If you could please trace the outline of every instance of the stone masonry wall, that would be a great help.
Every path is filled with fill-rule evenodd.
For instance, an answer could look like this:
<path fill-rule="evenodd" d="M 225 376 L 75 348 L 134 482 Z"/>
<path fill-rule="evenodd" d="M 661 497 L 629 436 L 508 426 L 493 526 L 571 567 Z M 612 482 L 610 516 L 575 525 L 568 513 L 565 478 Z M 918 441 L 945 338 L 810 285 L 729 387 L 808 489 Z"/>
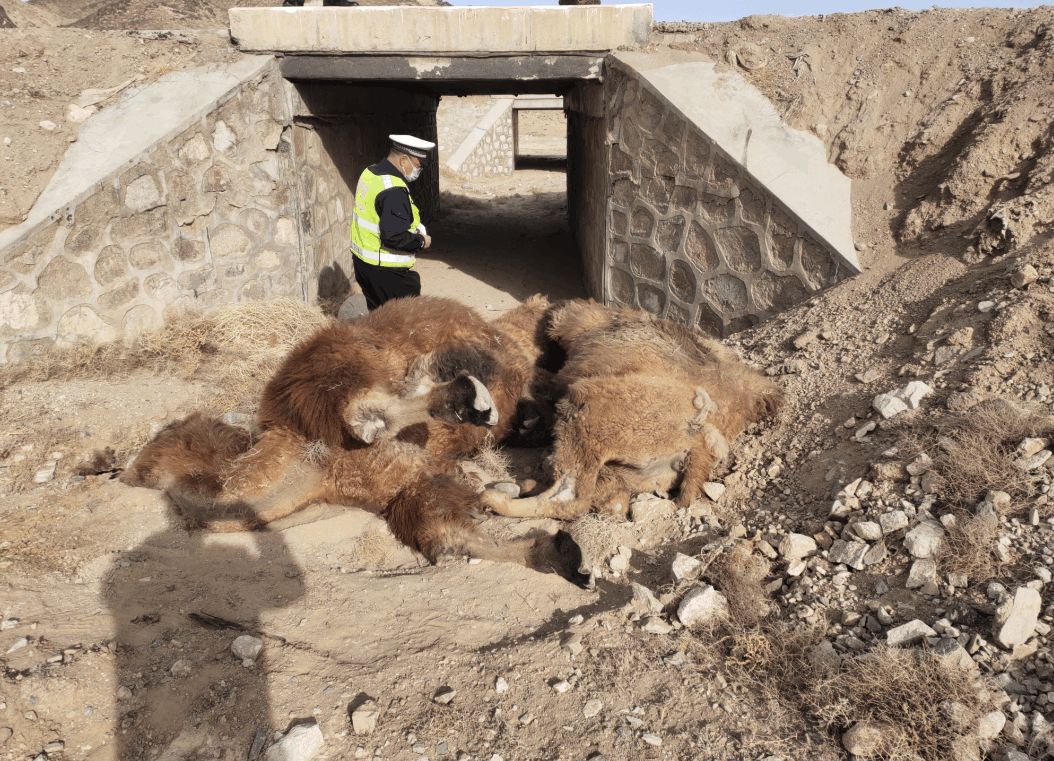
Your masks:
<path fill-rule="evenodd" d="M 146 152 L 139 161 L 4 251 L 0 263 L 0 362 L 13 360 L 49 346 L 128 337 L 159 325 L 171 309 L 215 307 L 251 299 L 304 296 L 291 151 L 285 113 L 283 84 L 273 68 L 262 76 L 243 85 L 206 117 L 173 139 Z"/>
<path fill-rule="evenodd" d="M 476 177 L 513 174 L 515 167 L 512 96 L 498 96 L 491 99 L 491 107 L 470 131 L 465 139 L 444 161 L 447 168 L 463 176 Z"/>
<path fill-rule="evenodd" d="M 659 316 L 694 325 L 719 336 L 743 329 L 835 282 L 840 274 L 838 260 L 736 163 L 675 109 L 662 102 L 651 89 L 620 68 L 608 67 L 605 85 L 611 173 L 607 214 L 608 240 L 605 298 L 609 302 L 637 306 Z"/>

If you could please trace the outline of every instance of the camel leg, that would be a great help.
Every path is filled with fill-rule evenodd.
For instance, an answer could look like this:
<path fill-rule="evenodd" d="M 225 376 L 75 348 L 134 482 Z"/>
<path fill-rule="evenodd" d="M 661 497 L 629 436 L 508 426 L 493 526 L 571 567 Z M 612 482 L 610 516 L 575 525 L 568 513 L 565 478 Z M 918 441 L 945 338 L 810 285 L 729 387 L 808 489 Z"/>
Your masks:
<path fill-rule="evenodd" d="M 476 524 L 471 515 L 478 504 L 475 492 L 448 475 L 432 475 L 420 478 L 399 492 L 386 508 L 385 517 L 394 535 L 404 543 L 423 554 L 433 563 L 444 555 L 460 553 L 494 561 L 516 563 L 540 572 L 557 574 L 577 585 L 586 587 L 590 578 L 579 570 L 582 560 L 580 548 L 565 532 L 502 543 L 487 535 Z"/>
<path fill-rule="evenodd" d="M 677 504 L 686 508 L 703 495 L 703 486 L 713 471 L 714 467 L 728 455 L 729 447 L 722 433 L 709 423 L 705 423 L 689 452 L 683 468 L 683 473 L 679 493 L 676 499 Z"/>

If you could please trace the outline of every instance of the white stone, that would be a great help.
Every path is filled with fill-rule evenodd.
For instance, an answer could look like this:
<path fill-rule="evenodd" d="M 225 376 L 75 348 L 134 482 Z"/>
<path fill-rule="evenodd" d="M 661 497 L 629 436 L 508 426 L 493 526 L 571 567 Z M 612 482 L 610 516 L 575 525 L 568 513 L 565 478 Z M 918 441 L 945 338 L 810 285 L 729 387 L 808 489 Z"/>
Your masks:
<path fill-rule="evenodd" d="M 996 612 L 994 624 L 995 639 L 1003 646 L 1009 648 L 1025 643 L 1035 632 L 1042 604 L 1040 593 L 1036 590 L 1026 587 L 1020 587 L 1015 592 L 1013 597 L 1000 605 Z"/>
<path fill-rule="evenodd" d="M 433 697 L 433 701 L 439 704 L 448 704 L 453 700 L 456 695 L 456 690 L 448 686 L 444 686 L 437 690 Z"/>
<path fill-rule="evenodd" d="M 1038 470 L 1051 458 L 1052 452 L 1047 449 L 1043 449 L 1030 457 L 1019 459 L 1016 464 L 1022 471 L 1031 472 Z"/>
<path fill-rule="evenodd" d="M 177 659 L 170 667 L 169 671 L 172 676 L 179 677 L 188 677 L 192 672 L 192 667 L 189 661 L 182 659 Z"/>
<path fill-rule="evenodd" d="M 906 529 L 909 524 L 909 519 L 905 511 L 901 510 L 895 510 L 879 516 L 879 523 L 884 534 L 892 533 L 899 530 Z"/>
<path fill-rule="evenodd" d="M 78 124 L 84 122 L 94 114 L 97 110 L 94 106 L 82 107 L 74 103 L 67 105 L 66 117 L 66 121 L 71 123 Z"/>
<path fill-rule="evenodd" d="M 894 392 L 890 392 L 877 395 L 873 400 L 873 408 L 885 419 L 889 419 L 908 410 L 908 405 Z"/>
<path fill-rule="evenodd" d="M 910 409 L 917 409 L 920 405 L 923 398 L 931 394 L 933 390 L 929 385 L 922 381 L 912 381 L 906 385 L 904 389 L 900 392 L 902 397 L 908 405 Z"/>
<path fill-rule="evenodd" d="M 39 123 L 39 126 L 46 131 L 53 131 L 57 129 L 57 125 L 52 121 L 48 120 L 44 120 Z"/>
<path fill-rule="evenodd" d="M 658 747 L 662 745 L 662 740 L 659 735 L 652 733 L 644 733 L 641 738 L 644 743 L 654 747 Z"/>
<path fill-rule="evenodd" d="M 33 478 L 33 482 L 36 484 L 42 484 L 47 483 L 53 480 L 55 475 L 57 462 L 52 461 L 36 471 Z"/>
<path fill-rule="evenodd" d="M 680 603 L 677 613 L 678 620 L 685 626 L 692 626 L 716 622 L 725 618 L 729 615 L 728 602 L 722 593 L 716 590 L 711 586 L 705 585 L 690 590 Z"/>
<path fill-rule="evenodd" d="M 702 562 L 696 558 L 677 552 L 671 564 L 671 571 L 674 578 L 679 581 L 687 579 L 695 578 L 698 574 L 702 566 Z"/>
<path fill-rule="evenodd" d="M 28 646 L 29 642 L 28 638 L 22 637 L 17 640 L 7 649 L 6 654 L 10 654 L 22 649 Z"/>
<path fill-rule="evenodd" d="M 494 689 L 497 694 L 503 694 L 508 691 L 509 687 L 507 680 L 504 677 L 500 676 L 496 678 L 495 683 Z"/>
<path fill-rule="evenodd" d="M 659 616 L 654 615 L 648 617 L 642 626 L 642 630 L 651 634 L 664 635 L 668 634 L 673 631 L 673 626 L 665 621 Z"/>
<path fill-rule="evenodd" d="M 937 566 L 935 561 L 930 558 L 921 558 L 915 560 L 911 566 L 906 584 L 907 589 L 914 589 L 935 584 L 937 576 Z"/>
<path fill-rule="evenodd" d="M 1040 438 L 1028 437 L 1021 441 L 1017 448 L 1017 454 L 1021 457 L 1028 458 L 1038 453 L 1046 447 L 1048 442 L 1044 439 Z"/>
<path fill-rule="evenodd" d="M 853 531 L 858 537 L 866 541 L 876 541 L 881 539 L 883 535 L 882 527 L 877 523 L 872 521 L 863 521 L 853 525 Z"/>
<path fill-rule="evenodd" d="M 924 521 L 904 535 L 904 547 L 914 558 L 927 558 L 934 557 L 939 549 L 944 537 L 944 531 L 940 524 L 929 521 Z"/>
<path fill-rule="evenodd" d="M 864 758 L 869 758 L 880 752 L 887 743 L 882 727 L 875 723 L 861 721 L 856 723 L 842 735 L 842 744 L 849 753 Z"/>
<path fill-rule="evenodd" d="M 978 737 L 983 740 L 988 740 L 995 739 L 1002 731 L 1006 722 L 1006 717 L 1001 711 L 997 710 L 986 714 L 979 719 L 976 731 Z"/>
<path fill-rule="evenodd" d="M 843 540 L 836 540 L 828 551 L 828 560 L 833 564 L 844 564 L 861 571 L 864 567 L 864 557 L 870 548 L 868 544 L 860 542 L 851 542 Z"/>
<path fill-rule="evenodd" d="M 316 755 L 324 743 L 322 732 L 317 723 L 312 723 L 295 726 L 277 742 L 269 748 L 264 757 L 264 761 L 308 761 Z"/>
<path fill-rule="evenodd" d="M 263 641 L 259 638 L 248 635 L 241 635 L 233 640 L 231 646 L 231 650 L 235 657 L 241 660 L 255 661 L 259 655 L 263 647 Z"/>
<path fill-rule="evenodd" d="M 213 146 L 215 150 L 222 153 L 230 149 L 236 144 L 237 138 L 235 134 L 223 120 L 218 120 L 213 132 Z"/>
<path fill-rule="evenodd" d="M 888 630 L 886 634 L 886 641 L 889 646 L 898 646 L 915 644 L 927 637 L 937 637 L 936 632 L 921 620 L 915 619 L 906 623 Z"/>
<path fill-rule="evenodd" d="M 705 482 L 702 488 L 705 495 L 711 500 L 715 502 L 718 502 L 725 492 L 727 487 L 723 484 L 716 482 Z"/>
<path fill-rule="evenodd" d="M 989 312 L 996 307 L 996 302 L 989 300 L 985 300 L 978 303 L 977 307 L 979 312 L 985 313 Z"/>
<path fill-rule="evenodd" d="M 649 588 L 635 582 L 631 584 L 633 603 L 640 608 L 649 612 L 656 613 L 661 612 L 663 606 Z"/>
<path fill-rule="evenodd" d="M 141 212 L 155 208 L 162 205 L 161 195 L 154 178 L 148 174 L 140 177 L 133 181 L 125 188 L 125 205 L 132 210 Z"/>
<path fill-rule="evenodd" d="M 19 331 L 35 327 L 39 320 L 35 300 L 28 294 L 21 294 L 8 291 L 0 295 L 0 323 L 12 330 Z"/>
<path fill-rule="evenodd" d="M 784 536 L 779 543 L 778 550 L 782 557 L 789 562 L 798 561 L 815 553 L 818 549 L 816 541 L 812 537 L 798 533 L 791 533 Z"/>
<path fill-rule="evenodd" d="M 591 699 L 584 704 L 583 709 L 583 716 L 588 719 L 599 715 L 603 708 L 603 702 L 598 699 Z"/>
<path fill-rule="evenodd" d="M 570 683 L 566 680 L 561 679 L 552 683 L 551 687 L 555 692 L 559 694 L 563 694 L 569 691 L 571 687 Z"/>
<path fill-rule="evenodd" d="M 373 733 L 376 728 L 377 722 L 379 718 L 379 710 L 376 703 L 372 700 L 367 700 L 354 709 L 351 714 L 352 728 L 356 735 L 368 735 Z"/>

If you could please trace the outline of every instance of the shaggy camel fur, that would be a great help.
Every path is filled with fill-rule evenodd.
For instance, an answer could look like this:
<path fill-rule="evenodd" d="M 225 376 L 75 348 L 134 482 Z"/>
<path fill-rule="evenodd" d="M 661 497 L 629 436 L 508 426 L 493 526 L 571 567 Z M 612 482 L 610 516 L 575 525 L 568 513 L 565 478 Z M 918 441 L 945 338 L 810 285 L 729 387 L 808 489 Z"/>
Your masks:
<path fill-rule="evenodd" d="M 476 492 L 449 475 L 458 459 L 472 454 L 487 442 L 504 438 L 512 428 L 518 403 L 527 393 L 543 343 L 538 327 L 549 304 L 544 298 L 533 298 L 493 323 L 484 322 L 473 310 L 447 299 L 423 297 L 391 301 L 354 323 L 328 325 L 293 350 L 264 389 L 258 422 L 262 433 L 254 440 L 245 432 L 198 413 L 168 427 L 148 444 L 121 478 L 125 483 L 163 489 L 189 524 L 220 532 L 260 528 L 317 501 L 351 505 L 383 514 L 396 537 L 434 562 L 447 553 L 467 553 L 481 558 L 521 563 L 537 570 L 554 571 L 581 585 L 588 581 L 576 571 L 582 556 L 566 532 L 500 544 L 478 529 L 472 515 L 480 508 Z"/>
<path fill-rule="evenodd" d="M 624 512 L 633 492 L 678 489 L 677 502 L 685 506 L 698 499 L 715 465 L 728 455 L 729 443 L 750 424 L 774 413 L 783 398 L 776 384 L 744 364 L 731 350 L 681 325 L 657 319 L 639 310 L 605 307 L 594 302 L 575 301 L 553 308 L 547 315 L 547 334 L 567 356 L 552 379 L 550 392 L 557 401 L 552 458 L 553 486 L 540 495 L 517 499 L 496 490 L 485 492 L 483 502 L 498 514 L 514 517 L 544 517 L 571 519 L 594 508 Z"/>

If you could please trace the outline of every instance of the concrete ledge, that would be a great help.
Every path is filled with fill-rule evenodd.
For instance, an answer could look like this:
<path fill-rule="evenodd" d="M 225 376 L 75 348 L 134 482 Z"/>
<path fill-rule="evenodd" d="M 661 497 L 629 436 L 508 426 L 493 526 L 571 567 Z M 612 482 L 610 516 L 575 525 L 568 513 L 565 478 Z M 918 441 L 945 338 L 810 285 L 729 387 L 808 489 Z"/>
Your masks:
<path fill-rule="evenodd" d="M 404 6 L 265 8 L 232 8 L 229 12 L 231 36 L 243 51 L 303 53 L 535 53 L 581 51 L 605 51 L 648 42 L 652 28 L 652 4 L 536 7 L 424 7 Z"/>
<path fill-rule="evenodd" d="M 860 273 L 860 267 L 852 236 L 851 180 L 827 161 L 825 146 L 815 135 L 791 128 L 780 117 L 772 103 L 743 77 L 735 73 L 718 71 L 713 61 L 702 55 L 675 51 L 663 51 L 658 53 L 617 53 L 612 58 L 644 81 L 660 99 L 682 114 L 748 172 L 839 255 L 851 273 Z"/>

